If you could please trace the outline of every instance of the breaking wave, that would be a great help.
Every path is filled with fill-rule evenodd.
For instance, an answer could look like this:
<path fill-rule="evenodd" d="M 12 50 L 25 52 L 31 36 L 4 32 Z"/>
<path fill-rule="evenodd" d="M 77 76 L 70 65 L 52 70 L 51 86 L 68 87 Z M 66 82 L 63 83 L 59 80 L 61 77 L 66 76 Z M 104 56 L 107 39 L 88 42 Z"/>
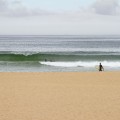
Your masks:
<path fill-rule="evenodd" d="M 98 66 L 101 61 L 86 62 L 80 61 L 76 61 L 78 62 L 40 62 L 40 64 L 45 65 L 47 65 L 57 67 L 94 67 Z M 102 65 L 104 66 L 111 67 L 120 67 L 120 61 L 113 62 L 103 61 L 102 61 Z"/>

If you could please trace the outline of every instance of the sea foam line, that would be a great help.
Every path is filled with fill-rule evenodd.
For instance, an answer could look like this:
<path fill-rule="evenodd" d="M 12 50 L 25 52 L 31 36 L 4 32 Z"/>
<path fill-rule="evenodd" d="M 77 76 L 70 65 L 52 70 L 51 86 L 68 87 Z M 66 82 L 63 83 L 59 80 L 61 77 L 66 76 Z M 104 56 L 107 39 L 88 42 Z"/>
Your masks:
<path fill-rule="evenodd" d="M 40 64 L 45 65 L 47 65 L 57 67 L 93 67 L 98 66 L 100 62 L 102 63 L 103 66 L 112 67 L 120 67 L 120 61 L 114 61 L 116 62 L 111 61 L 113 62 L 107 61 L 103 61 L 101 62 L 102 61 L 98 61 L 88 62 L 90 61 L 85 62 L 81 61 L 76 61 L 78 62 L 40 62 Z"/>

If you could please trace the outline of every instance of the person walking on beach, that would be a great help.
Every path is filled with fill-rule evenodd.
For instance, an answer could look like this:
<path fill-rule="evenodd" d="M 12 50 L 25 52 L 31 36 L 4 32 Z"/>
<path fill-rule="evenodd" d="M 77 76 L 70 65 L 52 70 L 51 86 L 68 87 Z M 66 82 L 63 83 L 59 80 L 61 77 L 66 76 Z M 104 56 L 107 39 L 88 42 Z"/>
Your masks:
<path fill-rule="evenodd" d="M 104 71 L 104 69 L 101 63 L 100 63 L 99 67 L 99 71 Z"/>

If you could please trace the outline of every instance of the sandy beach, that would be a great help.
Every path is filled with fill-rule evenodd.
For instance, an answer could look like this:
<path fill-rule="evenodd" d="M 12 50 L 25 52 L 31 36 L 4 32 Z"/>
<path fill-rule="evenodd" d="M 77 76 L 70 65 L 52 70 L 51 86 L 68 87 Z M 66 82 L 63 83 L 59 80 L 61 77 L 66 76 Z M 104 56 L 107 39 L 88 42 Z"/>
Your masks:
<path fill-rule="evenodd" d="M 120 120 L 120 72 L 83 72 L 69 73 L 62 73 L 0 73 L 0 120 Z"/>

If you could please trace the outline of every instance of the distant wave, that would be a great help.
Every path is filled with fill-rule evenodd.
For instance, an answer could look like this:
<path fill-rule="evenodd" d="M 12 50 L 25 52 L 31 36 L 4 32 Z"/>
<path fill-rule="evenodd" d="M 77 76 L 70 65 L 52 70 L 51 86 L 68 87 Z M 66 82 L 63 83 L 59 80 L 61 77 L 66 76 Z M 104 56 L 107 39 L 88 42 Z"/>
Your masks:
<path fill-rule="evenodd" d="M 37 62 L 42 61 L 47 61 L 47 62 L 51 61 L 56 62 L 56 61 L 61 62 L 59 61 L 65 62 L 65 61 L 69 62 L 74 61 L 90 61 L 88 62 L 93 61 L 119 61 L 120 59 L 120 55 L 116 53 L 108 53 L 92 52 L 94 53 L 88 52 L 72 53 L 47 53 L 31 52 L 0 52 L 0 61 L 39 61 Z"/>
<path fill-rule="evenodd" d="M 8 52 L 9 54 L 18 55 L 30 56 L 31 55 L 38 54 L 40 52 L 27 52 L 17 51 L 15 52 Z"/>
<path fill-rule="evenodd" d="M 76 51 L 52 51 L 54 52 L 51 51 L 47 52 L 49 51 L 46 52 L 32 51 L 33 52 L 29 51 L 13 51 L 15 52 L 11 51 L 7 51 L 3 52 L 5 51 L 1 52 L 0 53 L 1 54 L 10 54 L 21 55 L 28 56 L 36 54 L 45 54 L 49 55 L 47 54 L 54 55 L 120 55 L 120 50 L 114 50 L 116 49 L 112 50 L 114 49 L 110 50 L 103 50 L 105 49 L 99 50 L 92 50 L 85 48 L 87 49 L 83 50 L 79 51 L 80 50 Z"/>

